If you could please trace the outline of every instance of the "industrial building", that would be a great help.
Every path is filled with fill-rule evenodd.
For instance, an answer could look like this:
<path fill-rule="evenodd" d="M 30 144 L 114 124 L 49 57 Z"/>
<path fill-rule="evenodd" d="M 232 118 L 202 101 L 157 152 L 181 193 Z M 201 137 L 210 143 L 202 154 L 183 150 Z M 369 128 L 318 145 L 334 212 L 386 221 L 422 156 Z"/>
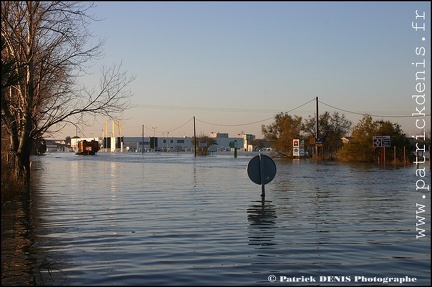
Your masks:
<path fill-rule="evenodd" d="M 101 149 L 100 152 L 138 152 L 161 151 L 169 152 L 174 151 L 193 151 L 194 149 L 193 137 L 132 137 L 100 138 Z M 210 149 L 213 151 L 224 151 L 231 150 L 233 147 L 232 142 L 238 150 L 253 151 L 252 142 L 256 138 L 252 135 L 247 134 L 238 135 L 235 137 L 229 137 L 228 134 L 212 133 L 209 137 L 214 138 L 217 144 Z"/>
<path fill-rule="evenodd" d="M 84 141 L 90 142 L 94 140 L 99 142 L 100 149 L 99 152 L 144 152 L 163 151 L 167 152 L 194 151 L 193 137 L 169 137 L 126 137 L 122 136 L 114 137 L 96 137 L 82 138 L 75 136 L 68 141 L 62 140 L 46 140 L 47 152 L 65 151 L 78 152 L 79 142 Z M 239 134 L 234 137 L 229 137 L 229 133 L 212 133 L 208 136 L 218 143 L 210 148 L 210 152 L 225 151 L 233 151 L 234 147 L 241 151 L 254 151 L 254 146 L 255 136 L 251 134 Z"/>

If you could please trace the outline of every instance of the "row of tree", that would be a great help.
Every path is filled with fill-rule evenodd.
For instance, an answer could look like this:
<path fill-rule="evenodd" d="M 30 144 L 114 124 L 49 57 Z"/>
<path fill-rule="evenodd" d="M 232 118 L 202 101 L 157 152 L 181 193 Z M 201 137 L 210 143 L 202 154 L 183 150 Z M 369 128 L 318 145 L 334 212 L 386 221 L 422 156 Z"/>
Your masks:
<path fill-rule="evenodd" d="M 306 147 L 308 147 L 309 138 L 316 138 L 316 119 L 311 117 L 304 120 L 301 116 L 293 116 L 286 113 L 280 113 L 275 116 L 275 121 L 271 124 L 266 126 L 262 125 L 262 131 L 265 140 L 272 142 L 272 150 L 280 156 L 287 157 L 292 156 L 293 144 L 293 139 L 305 139 Z M 324 139 L 323 146 L 328 147 L 327 152 L 333 152 L 339 149 L 342 145 L 341 138 L 346 135 L 349 131 L 352 123 L 343 116 L 336 112 L 332 114 L 325 112 L 324 114 L 320 115 L 318 120 L 319 132 L 319 137 Z"/>
<path fill-rule="evenodd" d="M 328 159 L 336 159 L 342 161 L 367 162 L 373 162 L 377 161 L 382 150 L 373 146 L 373 136 L 390 136 L 392 149 L 386 149 L 387 159 L 400 162 L 407 161 L 409 157 L 415 149 L 415 145 L 406 137 L 399 124 L 381 120 L 375 120 L 369 115 L 365 115 L 351 130 L 352 122 L 337 112 L 332 113 L 326 112 L 318 117 L 318 129 L 319 133 L 318 137 L 322 139 L 322 146 L 318 149 L 309 144 L 309 139 L 316 139 L 316 117 L 310 117 L 304 120 L 299 116 L 280 113 L 275 116 L 275 120 L 271 125 L 262 125 L 262 131 L 264 139 L 271 142 L 273 152 L 275 156 L 284 157 L 293 157 L 293 139 L 304 139 L 305 145 L 305 149 L 316 157 Z M 396 147 L 396 159 L 394 153 Z M 341 139 L 345 138 L 345 142 Z"/>

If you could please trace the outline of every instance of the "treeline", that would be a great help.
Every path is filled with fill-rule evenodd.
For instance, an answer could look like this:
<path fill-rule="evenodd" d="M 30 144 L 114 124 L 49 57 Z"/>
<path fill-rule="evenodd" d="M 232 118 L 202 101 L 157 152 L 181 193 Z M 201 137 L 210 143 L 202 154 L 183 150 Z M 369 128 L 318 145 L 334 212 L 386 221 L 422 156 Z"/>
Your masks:
<path fill-rule="evenodd" d="M 384 157 L 386 162 L 402 163 L 413 160 L 413 153 L 416 149 L 414 141 L 407 138 L 400 125 L 389 121 L 379 120 L 373 120 L 370 115 L 366 115 L 351 129 L 353 123 L 342 114 L 335 112 L 331 115 L 328 111 L 318 116 L 318 138 L 322 138 L 322 146 L 318 147 L 314 146 L 310 140 L 316 138 L 316 117 L 310 117 L 306 119 L 296 115 L 291 115 L 282 112 L 275 116 L 275 121 L 269 125 L 262 125 L 262 131 L 265 140 L 270 141 L 274 157 L 293 157 L 293 139 L 303 139 L 306 155 L 317 159 L 336 160 L 350 162 L 382 162 Z M 373 142 L 373 136 L 390 136 L 391 142 L 391 148 L 382 149 L 381 147 L 374 147 Z M 430 143 L 430 138 L 428 142 L 418 143 L 422 145 Z"/>

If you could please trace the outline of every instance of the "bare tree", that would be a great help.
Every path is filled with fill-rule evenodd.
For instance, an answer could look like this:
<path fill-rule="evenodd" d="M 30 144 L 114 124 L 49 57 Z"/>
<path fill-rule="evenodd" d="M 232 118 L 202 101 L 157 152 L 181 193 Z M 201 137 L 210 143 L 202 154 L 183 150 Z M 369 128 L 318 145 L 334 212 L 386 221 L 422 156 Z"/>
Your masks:
<path fill-rule="evenodd" d="M 99 40 L 93 45 L 88 42 L 94 37 L 87 29 L 90 22 L 98 20 L 88 13 L 94 4 L 87 2 L 35 1 L 1 1 L 1 21 L 2 59 L 14 64 L 10 74 L 17 75 L 17 82 L 11 85 L 3 85 L 5 81 L 2 69 L 1 112 L 2 127 L 5 131 L 10 142 L 11 165 L 27 187 L 30 179 L 30 157 L 34 143 L 46 133 L 58 131 L 68 123 L 74 124 L 85 115 L 101 116 L 117 118 L 128 107 L 131 94 L 126 88 L 134 78 L 121 71 L 121 64 L 102 69 L 102 74 L 98 91 L 79 86 L 79 80 L 95 61 L 102 58 L 103 41 Z"/>

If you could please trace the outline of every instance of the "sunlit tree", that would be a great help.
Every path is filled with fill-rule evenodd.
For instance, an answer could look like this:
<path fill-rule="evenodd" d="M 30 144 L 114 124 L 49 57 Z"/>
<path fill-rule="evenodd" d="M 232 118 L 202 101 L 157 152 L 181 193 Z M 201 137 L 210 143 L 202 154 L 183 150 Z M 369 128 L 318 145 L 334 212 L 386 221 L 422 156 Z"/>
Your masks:
<path fill-rule="evenodd" d="M 351 135 L 349 143 L 345 144 L 341 149 L 338 154 L 338 158 L 343 161 L 368 162 L 374 162 L 374 149 L 372 143 L 374 134 L 376 136 L 377 123 L 373 121 L 372 117 L 369 115 L 365 115 L 354 127 Z"/>
<path fill-rule="evenodd" d="M 275 122 L 269 125 L 262 125 L 262 134 L 264 135 L 264 139 L 271 142 L 272 151 L 275 156 L 285 157 L 289 157 L 293 155 L 293 139 L 300 138 L 301 129 L 302 125 L 302 117 L 298 116 L 292 116 L 287 113 L 281 112 L 275 116 Z"/>
<path fill-rule="evenodd" d="M 399 124 L 381 120 L 375 122 L 370 115 L 366 115 L 354 126 L 349 142 L 343 145 L 343 146 L 336 156 L 342 161 L 363 162 L 375 162 L 380 155 L 381 151 L 381 147 L 373 147 L 373 136 L 390 136 L 391 142 L 391 148 L 386 148 L 386 161 L 398 160 L 402 160 L 403 156 L 404 147 L 408 148 L 404 151 L 409 153 L 410 149 L 406 137 Z M 397 153 L 397 159 L 394 158 L 394 147 L 396 147 Z"/>
<path fill-rule="evenodd" d="M 334 154 L 343 146 L 342 137 L 347 135 L 350 130 L 352 123 L 351 121 L 347 120 L 343 114 L 341 116 L 337 111 L 332 114 L 328 112 L 324 112 L 326 113 L 320 115 L 318 119 L 319 137 L 323 139 L 322 154 L 327 158 L 333 158 Z M 316 117 L 310 117 L 303 123 L 302 129 L 307 139 L 308 138 L 316 138 Z"/>

